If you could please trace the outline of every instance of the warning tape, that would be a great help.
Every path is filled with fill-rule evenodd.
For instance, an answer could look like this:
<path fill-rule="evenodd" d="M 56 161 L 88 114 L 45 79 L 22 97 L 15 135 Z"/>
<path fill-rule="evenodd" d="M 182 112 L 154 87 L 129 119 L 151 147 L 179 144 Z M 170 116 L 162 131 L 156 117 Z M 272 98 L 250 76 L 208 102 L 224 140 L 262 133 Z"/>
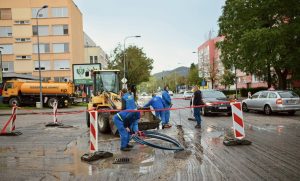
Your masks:
<path fill-rule="evenodd" d="M 229 105 L 229 103 L 227 102 L 220 102 L 222 101 L 218 102 L 211 103 L 208 105 L 187 106 L 185 107 L 170 108 L 154 109 L 148 109 L 130 110 L 113 109 L 107 110 L 109 109 L 101 109 L 97 110 L 97 112 L 104 113 L 108 113 L 124 111 L 129 112 L 150 112 L 154 111 L 158 112 L 163 111 L 171 111 L 187 109 L 196 108 L 208 107 L 213 106 L 225 104 L 225 105 Z M 95 108 L 87 110 L 72 111 L 64 112 L 56 112 L 56 115 L 62 115 L 79 114 L 84 113 L 95 110 Z M 19 109 L 27 112 L 32 114 L 47 115 L 54 115 L 54 113 L 48 112 L 35 112 L 31 110 L 22 109 L 21 107 L 16 107 Z"/>

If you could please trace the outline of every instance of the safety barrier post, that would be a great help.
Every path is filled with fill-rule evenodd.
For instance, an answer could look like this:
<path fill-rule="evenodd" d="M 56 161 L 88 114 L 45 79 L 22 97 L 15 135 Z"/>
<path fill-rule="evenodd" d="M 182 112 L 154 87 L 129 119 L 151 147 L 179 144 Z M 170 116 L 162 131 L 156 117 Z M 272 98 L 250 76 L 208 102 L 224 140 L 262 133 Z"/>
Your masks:
<path fill-rule="evenodd" d="M 233 122 L 233 126 L 234 138 L 230 138 L 224 139 L 223 144 L 227 146 L 240 145 L 250 145 L 251 143 L 251 141 L 244 139 L 245 137 L 244 121 L 243 116 L 242 106 L 241 102 L 233 102 L 232 104 L 231 102 L 232 116 Z"/>
<path fill-rule="evenodd" d="M 98 151 L 98 112 L 96 111 L 89 111 L 90 117 L 90 134 L 89 149 L 89 153 L 84 154 L 81 158 L 82 161 L 86 161 L 89 162 L 98 160 L 102 158 L 106 158 L 114 156 L 113 155 L 113 154 L 109 152 Z"/>
<path fill-rule="evenodd" d="M 4 125 L 4 126 L 1 131 L 0 134 L 0 136 L 18 136 L 22 134 L 21 132 L 17 131 L 15 131 L 16 125 L 15 127 L 15 123 L 17 116 L 16 117 L 17 108 L 18 108 L 15 104 L 12 108 L 12 114 L 9 119 Z M 10 129 L 8 129 L 9 127 L 10 124 Z"/>
<path fill-rule="evenodd" d="M 45 125 L 47 127 L 59 127 L 63 126 L 63 124 L 58 122 L 57 115 L 57 111 L 58 103 L 59 102 L 55 101 L 53 103 L 53 122 L 51 122 Z"/>

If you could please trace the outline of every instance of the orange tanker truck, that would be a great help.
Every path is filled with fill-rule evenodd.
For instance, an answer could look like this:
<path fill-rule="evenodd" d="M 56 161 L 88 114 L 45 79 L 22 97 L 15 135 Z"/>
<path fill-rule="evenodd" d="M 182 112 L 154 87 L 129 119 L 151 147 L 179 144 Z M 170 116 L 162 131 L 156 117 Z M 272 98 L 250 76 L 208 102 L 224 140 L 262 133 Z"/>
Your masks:
<path fill-rule="evenodd" d="M 19 106 L 22 105 L 32 105 L 36 103 L 36 102 L 40 102 L 40 82 L 25 82 L 12 80 L 6 82 L 4 86 L 2 94 L 3 98 L 3 103 L 8 103 L 11 107 L 14 103 Z M 47 83 L 43 82 L 42 85 L 43 103 L 51 107 L 53 106 L 53 101 L 57 101 L 59 107 L 66 107 L 74 101 L 73 94 L 74 96 L 74 84 L 68 82 L 64 83 L 51 82 Z"/>

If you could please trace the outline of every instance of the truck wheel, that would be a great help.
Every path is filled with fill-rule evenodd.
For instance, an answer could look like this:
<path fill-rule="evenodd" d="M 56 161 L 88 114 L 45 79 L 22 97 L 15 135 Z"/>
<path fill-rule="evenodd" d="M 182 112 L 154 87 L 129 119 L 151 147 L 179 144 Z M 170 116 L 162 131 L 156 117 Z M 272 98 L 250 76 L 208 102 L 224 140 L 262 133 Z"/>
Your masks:
<path fill-rule="evenodd" d="M 99 113 L 98 116 L 98 128 L 99 132 L 103 133 L 107 133 L 110 129 L 109 122 L 109 117 L 103 114 L 104 113 Z"/>
<path fill-rule="evenodd" d="M 59 102 L 57 98 L 50 98 L 47 102 L 48 107 L 53 108 L 53 104 L 56 100 L 58 104 L 60 103 Z M 59 106 L 60 105 L 58 105 L 58 106 Z"/>
<path fill-rule="evenodd" d="M 20 106 L 20 102 L 19 98 L 15 97 L 14 97 L 9 100 L 9 104 L 12 108 L 14 105 L 19 106 Z"/>

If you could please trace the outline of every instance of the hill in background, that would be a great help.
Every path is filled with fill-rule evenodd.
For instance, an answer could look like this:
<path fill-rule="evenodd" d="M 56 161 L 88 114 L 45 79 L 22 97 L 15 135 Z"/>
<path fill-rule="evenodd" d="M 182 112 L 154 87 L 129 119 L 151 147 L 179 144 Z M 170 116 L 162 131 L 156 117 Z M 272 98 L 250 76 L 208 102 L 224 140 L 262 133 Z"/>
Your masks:
<path fill-rule="evenodd" d="M 171 74 L 174 74 L 176 72 L 177 75 L 180 76 L 184 76 L 186 77 L 188 75 L 189 69 L 190 68 L 182 66 L 180 67 L 179 67 L 175 69 L 161 72 L 153 74 L 154 77 L 158 79 L 159 78 L 163 77 L 163 76 L 165 77 Z"/>

